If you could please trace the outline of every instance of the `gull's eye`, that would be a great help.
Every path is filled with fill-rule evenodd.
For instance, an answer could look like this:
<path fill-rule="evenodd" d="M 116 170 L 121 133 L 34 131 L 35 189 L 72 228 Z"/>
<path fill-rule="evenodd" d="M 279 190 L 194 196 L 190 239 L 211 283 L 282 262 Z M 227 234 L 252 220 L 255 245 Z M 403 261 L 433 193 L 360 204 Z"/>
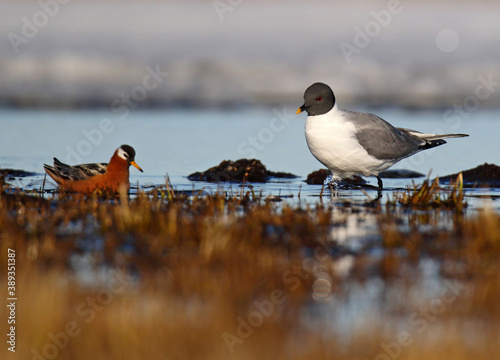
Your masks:
<path fill-rule="evenodd" d="M 316 101 L 320 102 L 321 100 L 322 102 L 322 96 L 318 96 L 316 99 Z"/>

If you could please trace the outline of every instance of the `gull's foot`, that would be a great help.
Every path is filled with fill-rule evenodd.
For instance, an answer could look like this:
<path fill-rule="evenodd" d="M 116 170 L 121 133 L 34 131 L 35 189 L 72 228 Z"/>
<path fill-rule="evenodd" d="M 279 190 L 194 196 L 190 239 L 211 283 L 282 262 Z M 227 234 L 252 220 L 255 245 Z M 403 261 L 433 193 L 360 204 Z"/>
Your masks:
<path fill-rule="evenodd" d="M 330 185 L 330 183 L 334 182 L 336 179 L 335 180 L 332 174 L 331 174 L 327 176 L 323 183 L 325 185 Z"/>
<path fill-rule="evenodd" d="M 327 176 L 328 177 L 324 180 L 323 184 L 327 186 L 333 191 L 335 191 L 339 189 L 339 186 L 340 178 L 332 176 L 331 174 Z"/>
<path fill-rule="evenodd" d="M 330 183 L 330 181 L 331 183 L 333 179 L 333 175 L 331 174 L 329 175 L 328 175 L 325 179 L 323 183 L 325 185 L 329 185 Z"/>
<path fill-rule="evenodd" d="M 333 181 L 331 183 L 330 181 L 327 185 L 332 192 L 337 192 L 340 188 L 339 184 L 337 183 L 339 182 Z"/>
<path fill-rule="evenodd" d="M 328 187 L 330 190 L 332 196 L 336 195 L 339 189 L 340 188 L 339 183 L 341 179 L 337 177 L 335 177 L 331 174 L 327 176 L 323 182 L 323 185 Z"/>

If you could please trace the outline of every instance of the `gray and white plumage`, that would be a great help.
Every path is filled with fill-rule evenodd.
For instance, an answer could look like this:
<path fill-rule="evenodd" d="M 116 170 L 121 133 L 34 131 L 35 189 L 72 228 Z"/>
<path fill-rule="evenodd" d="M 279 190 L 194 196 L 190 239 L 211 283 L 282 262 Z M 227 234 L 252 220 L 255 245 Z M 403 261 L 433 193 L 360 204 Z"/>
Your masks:
<path fill-rule="evenodd" d="M 446 143 L 445 138 L 465 137 L 467 134 L 427 134 L 409 129 L 395 127 L 376 115 L 339 109 L 333 92 L 328 85 L 321 83 L 315 83 L 304 92 L 304 104 L 298 109 L 297 114 L 305 110 L 308 114 L 305 129 L 306 140 L 311 153 L 324 165 L 331 170 L 334 179 L 348 178 L 354 175 L 376 176 L 378 180 L 378 185 L 382 189 L 382 181 L 378 176 L 380 172 L 385 170 L 399 161 L 420 151 L 442 145 Z"/>

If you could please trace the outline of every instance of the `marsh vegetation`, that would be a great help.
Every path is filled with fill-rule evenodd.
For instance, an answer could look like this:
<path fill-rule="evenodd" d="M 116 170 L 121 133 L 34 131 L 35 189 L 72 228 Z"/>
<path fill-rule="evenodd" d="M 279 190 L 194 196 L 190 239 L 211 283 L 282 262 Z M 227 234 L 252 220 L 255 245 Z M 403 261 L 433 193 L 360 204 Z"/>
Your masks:
<path fill-rule="evenodd" d="M 26 194 L 0 189 L 0 251 L 4 255 L 9 247 L 16 250 L 18 267 L 17 273 L 19 346 L 16 354 L 24 358 L 93 359 L 128 358 L 202 359 L 251 358 L 271 359 L 284 357 L 292 359 L 328 358 L 347 359 L 488 359 L 500 357 L 498 345 L 498 324 L 500 320 L 500 215 L 487 207 L 473 210 L 466 209 L 459 184 L 448 191 L 426 182 L 401 194 L 393 194 L 395 201 L 385 204 L 321 201 L 316 204 L 277 202 L 244 190 L 230 194 L 221 191 L 202 195 L 177 193 L 167 186 L 129 198 L 126 194 L 113 198 L 59 194 L 45 198 L 37 194 Z M 454 199 L 453 206 L 406 206 L 417 198 L 432 204 L 437 195 L 444 202 Z M 6 256 L 1 256 L 1 267 L 4 274 Z M 2 308 L 3 319 L 8 309 Z"/>

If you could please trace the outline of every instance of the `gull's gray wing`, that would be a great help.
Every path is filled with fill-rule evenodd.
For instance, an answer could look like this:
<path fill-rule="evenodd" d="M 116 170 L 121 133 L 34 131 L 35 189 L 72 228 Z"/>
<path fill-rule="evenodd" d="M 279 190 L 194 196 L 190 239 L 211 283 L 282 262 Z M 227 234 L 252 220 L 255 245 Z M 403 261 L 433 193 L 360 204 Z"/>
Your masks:
<path fill-rule="evenodd" d="M 426 145 L 424 140 L 410 134 L 406 129 L 400 129 L 396 128 L 381 118 L 372 114 L 349 111 L 344 110 L 346 119 L 354 124 L 356 131 L 355 136 L 363 148 L 372 156 L 380 160 L 402 159 L 422 150 L 422 145 Z"/>

